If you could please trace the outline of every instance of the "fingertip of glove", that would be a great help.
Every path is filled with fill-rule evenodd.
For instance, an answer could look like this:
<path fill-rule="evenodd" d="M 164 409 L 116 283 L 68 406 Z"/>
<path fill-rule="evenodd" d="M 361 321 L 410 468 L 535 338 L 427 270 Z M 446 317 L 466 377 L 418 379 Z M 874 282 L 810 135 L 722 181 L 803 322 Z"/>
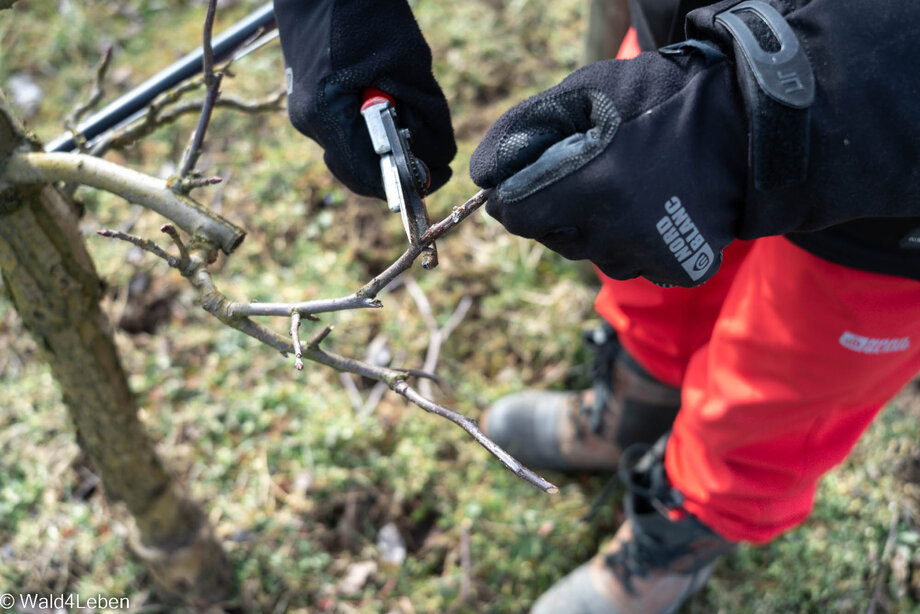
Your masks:
<path fill-rule="evenodd" d="M 486 163 L 483 155 L 479 154 L 478 148 L 473 154 L 470 160 L 469 169 L 469 174 L 474 183 L 481 188 L 486 189 L 495 187 L 497 183 L 494 179 L 494 166 Z"/>

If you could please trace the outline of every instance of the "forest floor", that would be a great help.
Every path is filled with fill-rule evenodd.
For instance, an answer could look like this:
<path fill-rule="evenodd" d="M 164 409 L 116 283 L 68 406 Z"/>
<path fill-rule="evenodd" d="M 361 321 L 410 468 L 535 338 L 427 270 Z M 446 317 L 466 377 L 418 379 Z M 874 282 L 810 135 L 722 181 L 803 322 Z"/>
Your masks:
<path fill-rule="evenodd" d="M 165 462 L 202 502 L 233 563 L 237 586 L 226 612 L 519 613 L 556 580 L 597 551 L 622 519 L 619 507 L 611 502 L 589 524 L 578 521 L 609 478 L 548 474 L 562 489 L 552 497 L 517 479 L 459 429 L 387 392 L 378 399 L 372 382 L 352 380 L 317 364 L 296 372 L 289 359 L 222 325 L 195 306 L 194 294 L 181 277 L 151 257 L 93 234 L 99 228 L 130 225 L 135 234 L 156 239 L 162 219 L 101 193 L 80 189 L 87 242 L 108 288 L 105 307 L 146 423 Z M 324 320 L 337 325 L 328 345 L 341 353 L 364 357 L 372 346 L 401 366 L 420 367 L 431 338 L 418 295 L 426 296 L 432 318 L 442 326 L 466 300 L 470 310 L 440 350 L 438 400 L 474 418 L 503 394 L 534 387 L 568 389 L 589 385 L 591 355 L 579 342 L 582 331 L 600 323 L 591 306 L 598 284 L 589 266 L 565 261 L 537 244 L 513 237 L 481 211 L 440 242 L 441 266 L 432 272 L 412 269 L 411 278 L 383 297 L 384 310 L 335 314 Z M 920 390 L 914 383 L 888 405 L 846 462 L 823 479 L 814 513 L 802 527 L 761 548 L 744 547 L 718 564 L 712 581 L 680 611 L 685 613 L 920 612 L 920 441 Z M 157 588 L 126 546 L 126 514 L 106 502 L 92 469 L 78 451 L 60 394 L 8 301 L 0 297 L 0 592 L 128 596 L 134 612 L 193 612 Z M 401 253 L 405 241 L 400 220 L 378 202 L 351 196 L 324 168 L 321 149 L 292 130 L 283 112 L 251 117 L 221 110 L 215 117 L 200 168 L 225 178 L 224 183 L 195 194 L 249 231 L 244 245 L 218 266 L 217 281 L 231 297 L 286 301 L 339 296 L 355 290 Z M 199 43 L 204 4 L 200 1 L 140 0 L 129 2 L 23 0 L 0 16 L 0 84 L 39 137 L 48 141 L 63 130 L 65 115 L 90 92 L 94 67 L 106 44 L 115 48 L 106 101 L 136 84 Z M 580 0 L 471 0 L 460 2 L 412 1 L 435 56 L 435 71 L 450 101 L 460 148 L 452 182 L 427 200 L 432 216 L 441 218 L 476 191 L 466 172 L 470 154 L 490 124 L 510 105 L 557 82 L 581 63 L 585 8 Z M 109 158 L 162 177 L 172 172 L 193 127 L 194 115 Z M 241 60 L 222 88 L 229 95 L 260 98 L 284 83 L 280 47 L 275 43 Z M 220 2 L 217 32 L 259 5 L 238 1 Z M 26 97 L 32 85 L 41 89 L 32 107 Z"/>

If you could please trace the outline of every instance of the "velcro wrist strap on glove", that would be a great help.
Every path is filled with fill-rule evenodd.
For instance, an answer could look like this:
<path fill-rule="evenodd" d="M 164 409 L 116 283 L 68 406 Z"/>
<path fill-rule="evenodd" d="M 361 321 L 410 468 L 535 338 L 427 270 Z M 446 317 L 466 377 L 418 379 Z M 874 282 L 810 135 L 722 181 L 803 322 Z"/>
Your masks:
<path fill-rule="evenodd" d="M 752 134 L 751 185 L 745 207 L 739 221 L 737 237 L 747 239 L 793 232 L 810 232 L 859 218 L 908 217 L 920 215 L 920 146 L 920 108 L 917 104 L 916 32 L 920 31 L 920 4 L 912 0 L 847 0 L 762 0 L 753 4 L 732 0 L 694 10 L 687 15 L 687 36 L 715 42 L 735 62 Z M 780 38 L 798 41 L 797 55 L 807 56 L 813 75 L 813 101 L 804 109 L 768 96 L 757 81 L 734 34 L 725 25 L 728 11 L 743 20 L 761 48 L 774 56 L 780 50 Z M 777 76 L 779 87 L 800 91 L 803 106 L 810 88 L 806 73 L 796 69 L 794 78 L 788 70 Z M 783 19 L 770 18 L 768 8 L 757 14 L 744 6 L 772 7 Z M 788 24 L 790 36 L 777 33 Z"/>
<path fill-rule="evenodd" d="M 810 62 L 798 38 L 781 14 L 771 5 L 760 0 L 748 0 L 727 8 L 723 4 L 711 10 L 714 23 L 724 28 L 732 39 L 739 83 L 748 113 L 750 134 L 749 165 L 754 188 L 758 190 L 770 190 L 789 186 L 804 181 L 807 176 L 809 151 L 810 109 L 815 97 L 815 81 Z"/>

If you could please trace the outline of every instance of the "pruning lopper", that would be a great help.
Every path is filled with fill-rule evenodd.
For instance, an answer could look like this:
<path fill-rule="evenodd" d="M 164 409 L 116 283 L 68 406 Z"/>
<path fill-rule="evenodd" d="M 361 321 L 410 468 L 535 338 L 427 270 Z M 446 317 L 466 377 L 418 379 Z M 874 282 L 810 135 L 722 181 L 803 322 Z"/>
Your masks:
<path fill-rule="evenodd" d="M 370 88 L 364 91 L 361 113 L 365 120 L 374 150 L 380 157 L 380 166 L 388 207 L 393 212 L 400 212 L 410 245 L 418 247 L 420 239 L 429 228 L 429 217 L 423 198 L 430 185 L 430 173 L 424 163 L 413 155 L 409 145 L 412 136 L 407 128 L 398 128 L 396 111 L 392 97 L 382 91 Z M 438 261 L 436 246 L 432 243 L 422 248 L 422 266 L 426 269 L 436 268 Z"/>

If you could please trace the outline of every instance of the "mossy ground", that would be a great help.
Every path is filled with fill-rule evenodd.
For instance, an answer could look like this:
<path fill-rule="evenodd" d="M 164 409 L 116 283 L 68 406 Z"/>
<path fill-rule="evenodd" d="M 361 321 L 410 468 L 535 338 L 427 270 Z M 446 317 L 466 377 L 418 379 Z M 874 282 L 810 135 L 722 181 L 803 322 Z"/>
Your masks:
<path fill-rule="evenodd" d="M 88 244 L 109 287 L 105 307 L 113 320 L 124 324 L 115 334 L 145 421 L 165 461 L 205 506 L 234 563 L 237 587 L 228 612 L 520 612 L 554 581 L 594 552 L 621 519 L 615 505 L 604 509 L 588 526 L 577 521 L 606 481 L 603 477 L 549 475 L 563 490 L 549 497 L 516 479 L 458 429 L 387 393 L 371 413 L 356 411 L 337 373 L 315 365 L 296 373 L 288 359 L 229 329 L 199 310 L 185 281 L 152 258 L 91 234 L 97 228 L 119 226 L 135 214 L 128 204 L 106 195 L 81 189 Z M 908 390 L 885 410 L 846 463 L 824 479 L 814 514 L 804 526 L 763 548 L 743 548 L 718 566 L 713 580 L 683 612 L 865 612 L 876 593 L 889 612 L 920 611 L 917 516 L 920 506 L 917 390 Z M 124 512 L 107 504 L 78 448 L 54 383 L 5 298 L 0 303 L 0 591 L 130 596 L 133 610 L 183 612 L 182 604 L 158 591 L 125 546 Z M 347 294 L 402 251 L 402 224 L 378 203 L 350 196 L 324 169 L 321 150 L 291 129 L 283 113 L 254 117 L 221 111 L 215 116 L 201 169 L 225 177 L 225 184 L 196 194 L 248 230 L 246 243 L 218 267 L 217 282 L 231 297 L 290 301 Z M 589 268 L 565 261 L 537 245 L 508 235 L 484 214 L 478 214 L 440 244 L 442 265 L 434 272 L 412 271 L 442 324 L 466 295 L 474 306 L 441 352 L 438 399 L 475 418 L 500 395 L 528 387 L 567 388 L 588 384 L 589 356 L 577 341 L 581 330 L 598 322 L 590 306 L 597 285 Z M 421 0 L 412 4 L 436 56 L 435 70 L 451 102 L 460 149 L 452 182 L 428 200 L 433 216 L 442 216 L 476 190 L 465 173 L 468 157 L 487 127 L 511 104 L 556 82 L 581 62 L 584 5 L 578 0 L 472 0 L 462 3 Z M 106 43 L 115 45 L 108 100 L 198 44 L 203 3 L 159 0 L 124 3 L 23 0 L 0 16 L 0 88 L 15 74 L 28 75 L 45 90 L 41 106 L 28 123 L 45 140 L 57 136 L 74 101 L 87 97 L 92 69 Z M 337 351 L 362 357 L 372 339 L 384 338 L 395 362 L 419 367 L 428 343 L 428 332 L 405 288 L 386 294 L 384 310 L 330 315 L 337 328 L 328 342 Z M 111 158 L 154 174 L 168 173 L 181 154 L 195 119 L 190 118 Z M 282 85 L 280 49 L 275 44 L 239 62 L 223 91 L 243 97 L 265 95 Z M 395 523 L 409 552 L 402 566 L 384 563 L 376 546 L 379 528 Z M 258 2 L 221 2 L 217 31 L 256 8 Z M 163 220 L 143 212 L 132 232 L 154 239 Z M 342 582 L 359 562 L 378 564 L 365 582 Z M 893 535 L 893 557 L 882 561 L 882 551 Z M 892 533 L 889 526 L 895 507 L 899 520 Z M 366 396 L 372 383 L 354 382 Z"/>

